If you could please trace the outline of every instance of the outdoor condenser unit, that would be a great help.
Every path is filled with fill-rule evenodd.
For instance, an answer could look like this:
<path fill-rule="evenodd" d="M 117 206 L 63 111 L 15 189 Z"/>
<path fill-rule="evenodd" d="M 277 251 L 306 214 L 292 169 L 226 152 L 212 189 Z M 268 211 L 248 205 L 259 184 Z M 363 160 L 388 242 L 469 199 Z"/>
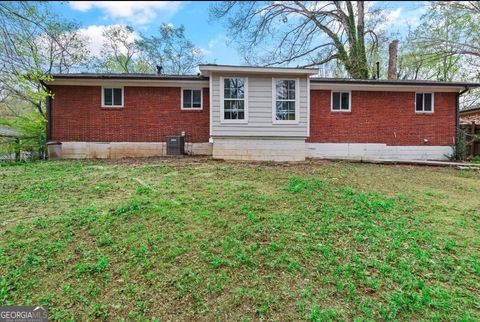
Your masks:
<path fill-rule="evenodd" d="M 184 136 L 167 136 L 166 147 L 167 145 L 167 155 L 181 155 L 185 154 L 185 145 Z"/>

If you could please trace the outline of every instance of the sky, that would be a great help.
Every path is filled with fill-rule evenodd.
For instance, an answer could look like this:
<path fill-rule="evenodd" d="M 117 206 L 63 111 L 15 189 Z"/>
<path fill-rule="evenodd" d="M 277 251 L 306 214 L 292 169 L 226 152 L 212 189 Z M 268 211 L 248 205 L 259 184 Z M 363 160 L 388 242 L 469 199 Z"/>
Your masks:
<path fill-rule="evenodd" d="M 206 62 L 221 64 L 244 64 L 243 59 L 236 49 L 234 40 L 230 39 L 224 21 L 210 21 L 209 16 L 209 8 L 211 3 L 207 1 L 187 1 L 181 2 L 167 1 L 71 1 L 71 2 L 53 3 L 54 9 L 61 15 L 70 20 L 74 20 L 80 24 L 82 33 L 90 39 L 89 48 L 93 54 L 98 54 L 102 44 L 102 32 L 105 27 L 111 25 L 128 25 L 133 27 L 136 32 L 148 35 L 156 33 L 161 23 L 168 23 L 175 26 L 184 25 L 187 38 L 202 50 Z M 413 28 L 418 25 L 421 15 L 425 13 L 421 3 L 413 1 L 370 1 L 368 5 L 380 6 L 385 9 L 387 18 L 384 26 L 391 32 L 397 32 L 401 35 L 406 33 L 409 27 Z"/>

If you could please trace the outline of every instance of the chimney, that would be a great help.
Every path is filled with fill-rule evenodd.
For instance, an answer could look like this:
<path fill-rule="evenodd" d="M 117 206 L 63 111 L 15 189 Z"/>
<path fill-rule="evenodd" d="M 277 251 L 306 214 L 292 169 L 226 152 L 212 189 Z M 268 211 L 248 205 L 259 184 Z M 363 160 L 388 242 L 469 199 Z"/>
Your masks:
<path fill-rule="evenodd" d="M 161 75 L 162 73 L 163 67 L 158 65 L 156 65 L 157 73 L 157 75 Z"/>
<path fill-rule="evenodd" d="M 389 57 L 388 74 L 388 78 L 389 80 L 393 80 L 397 79 L 397 49 L 399 41 L 397 40 L 393 40 L 389 45 Z"/>

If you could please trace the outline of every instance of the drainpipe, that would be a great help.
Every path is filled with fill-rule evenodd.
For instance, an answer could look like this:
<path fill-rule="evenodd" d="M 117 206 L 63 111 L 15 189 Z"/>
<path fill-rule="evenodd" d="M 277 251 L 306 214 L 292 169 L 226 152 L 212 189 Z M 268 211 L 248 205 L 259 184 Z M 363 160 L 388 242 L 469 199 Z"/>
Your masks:
<path fill-rule="evenodd" d="M 460 126 L 460 117 L 459 113 L 460 103 L 460 96 L 469 91 L 469 87 L 467 86 L 464 87 L 466 88 L 458 93 L 457 92 L 456 99 L 456 135 L 457 137 Z"/>

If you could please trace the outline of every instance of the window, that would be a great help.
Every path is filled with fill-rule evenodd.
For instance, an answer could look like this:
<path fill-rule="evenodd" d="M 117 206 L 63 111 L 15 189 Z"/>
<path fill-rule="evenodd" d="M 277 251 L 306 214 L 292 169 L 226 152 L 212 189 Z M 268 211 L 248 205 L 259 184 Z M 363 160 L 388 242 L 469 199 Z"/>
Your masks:
<path fill-rule="evenodd" d="M 202 109 L 202 89 L 182 89 L 182 103 L 181 108 L 184 109 Z"/>
<path fill-rule="evenodd" d="M 223 78 L 223 120 L 228 121 L 245 121 L 247 118 L 246 114 L 247 114 L 246 98 L 247 96 L 247 86 L 246 79 L 242 78 Z"/>
<path fill-rule="evenodd" d="M 274 93 L 274 115 L 273 119 L 274 123 L 287 123 L 298 122 L 298 117 L 297 88 L 297 80 L 293 79 L 285 79 L 281 80 L 277 79 L 273 79 Z"/>
<path fill-rule="evenodd" d="M 119 87 L 115 88 L 111 87 L 103 87 L 102 90 L 102 107 L 123 107 L 123 87 Z"/>
<path fill-rule="evenodd" d="M 432 113 L 434 110 L 434 98 L 433 93 L 416 93 L 416 100 L 415 111 L 418 112 Z"/>
<path fill-rule="evenodd" d="M 351 93 L 349 92 L 336 92 L 332 91 L 332 101 L 331 110 L 334 111 L 351 111 L 351 102 L 350 97 Z"/>

